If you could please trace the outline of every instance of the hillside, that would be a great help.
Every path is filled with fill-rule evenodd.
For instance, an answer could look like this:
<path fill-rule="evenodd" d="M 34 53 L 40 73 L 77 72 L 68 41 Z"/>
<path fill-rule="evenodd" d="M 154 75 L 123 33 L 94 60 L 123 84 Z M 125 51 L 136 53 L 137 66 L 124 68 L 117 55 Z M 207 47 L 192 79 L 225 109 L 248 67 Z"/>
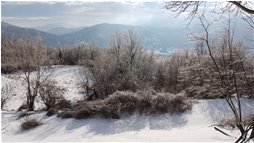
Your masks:
<path fill-rule="evenodd" d="M 2 74 L 2 86 L 15 83 L 14 91 L 15 95 L 9 102 L 6 107 L 7 111 L 2 111 L 1 117 L 2 119 L 2 138 L 4 142 L 9 141 L 15 142 L 20 141 L 32 142 L 35 141 L 45 141 L 49 142 L 56 141 L 118 141 L 182 141 L 225 142 L 223 141 L 232 142 L 236 139 L 235 138 L 226 136 L 216 131 L 212 126 L 222 119 L 228 118 L 232 117 L 232 113 L 225 100 L 221 99 L 205 100 L 196 100 L 191 111 L 176 115 L 165 114 L 153 116 L 143 116 L 135 115 L 128 117 L 124 117 L 120 119 L 103 119 L 96 117 L 89 119 L 84 119 L 80 120 L 74 119 L 62 119 L 55 116 L 47 117 L 45 112 L 39 112 L 26 118 L 17 119 L 21 112 L 11 111 L 9 110 L 16 110 L 24 102 L 25 96 L 25 86 L 20 78 L 20 73 L 15 74 Z M 67 92 L 63 95 L 71 101 L 79 100 L 82 96 L 78 91 L 79 79 L 78 66 L 58 66 L 56 69 L 52 78 L 57 81 L 57 85 L 66 88 Z M 20 124 L 26 120 L 32 118 L 38 119 L 45 124 L 28 131 L 21 131 Z M 253 114 L 254 100 L 246 99 L 242 100 L 244 110 L 243 115 Z M 224 130 L 232 135 L 236 135 L 239 133 L 235 130 Z M 40 100 L 37 100 L 36 105 L 37 109 L 42 108 Z"/>
<path fill-rule="evenodd" d="M 45 32 L 56 35 L 62 35 L 71 33 L 76 32 L 84 28 L 80 27 L 81 28 L 71 28 L 59 27 L 55 27 L 53 28 L 52 28 L 48 30 L 45 31 Z"/>
<path fill-rule="evenodd" d="M 184 31 L 176 30 L 178 29 L 173 29 L 166 27 L 161 28 L 142 25 L 138 26 L 132 26 L 116 24 L 99 24 L 97 25 L 85 28 L 79 31 L 73 33 L 62 35 L 62 36 L 68 44 L 69 43 L 78 43 L 82 41 L 85 42 L 93 41 L 97 43 L 99 46 L 103 47 L 107 46 L 110 42 L 112 35 L 113 35 L 117 32 L 119 33 L 126 32 L 130 29 L 132 29 L 136 32 L 139 39 L 144 43 L 144 47 L 150 49 L 160 50 L 165 52 L 167 48 L 168 49 L 174 50 L 176 48 L 180 49 L 186 47 L 184 48 L 189 47 L 188 44 L 184 44 L 180 41 L 184 41 L 185 37 L 181 37 L 184 33 Z"/>
<path fill-rule="evenodd" d="M 37 40 L 38 36 L 40 35 L 42 39 L 42 43 L 46 45 L 47 46 L 57 46 L 58 43 L 61 43 L 61 39 L 58 36 L 41 31 L 35 29 L 29 28 L 25 28 L 16 26 L 3 22 L 2 23 L 1 28 L 1 32 L 2 36 L 5 36 L 17 39 L 24 38 L 28 38 L 34 40 L 32 41 Z"/>

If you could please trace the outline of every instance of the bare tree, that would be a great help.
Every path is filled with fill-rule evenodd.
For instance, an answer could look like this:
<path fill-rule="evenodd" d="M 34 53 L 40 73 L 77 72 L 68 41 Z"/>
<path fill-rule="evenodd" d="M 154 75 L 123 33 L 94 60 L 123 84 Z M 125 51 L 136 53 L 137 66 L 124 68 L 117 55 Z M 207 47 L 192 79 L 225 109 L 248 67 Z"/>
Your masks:
<path fill-rule="evenodd" d="M 23 40 L 19 43 L 20 44 L 15 46 L 21 50 L 19 54 L 16 56 L 17 60 L 19 60 L 19 66 L 23 67 L 22 72 L 23 70 L 24 75 L 24 79 L 27 85 L 27 100 L 28 110 L 34 110 L 34 105 L 35 99 L 38 95 L 38 90 L 41 85 L 51 76 L 53 72 L 53 68 L 50 68 L 50 62 L 49 62 L 47 57 L 46 50 L 40 42 L 35 44 L 31 42 L 33 41 L 27 40 Z"/>
<path fill-rule="evenodd" d="M 125 53 L 124 53 L 127 59 L 126 59 L 129 64 L 129 69 L 132 71 L 137 59 L 141 53 L 143 49 L 143 46 L 138 38 L 136 34 L 133 30 L 134 29 L 130 29 L 127 34 L 124 35 L 125 49 L 124 47 L 125 52 L 124 50 Z"/>
<path fill-rule="evenodd" d="M 232 29 L 231 24 L 231 20 L 229 16 L 228 22 L 228 26 L 225 32 L 224 37 L 220 45 L 216 46 L 222 48 L 216 50 L 216 48 L 209 38 L 209 29 L 211 25 L 207 19 L 203 16 L 198 15 L 201 24 L 205 34 L 200 36 L 194 35 L 193 36 L 196 40 L 204 42 L 208 51 L 209 56 L 211 60 L 212 69 L 205 69 L 203 68 L 202 72 L 210 81 L 211 85 L 217 88 L 220 93 L 225 99 L 234 115 L 235 122 L 237 127 L 241 133 L 241 135 L 236 142 L 243 142 L 250 139 L 246 137 L 250 130 L 254 129 L 244 125 L 242 121 L 242 110 L 240 97 L 241 97 L 240 89 L 240 85 L 244 78 L 244 82 L 248 84 L 248 78 L 246 78 L 247 71 L 243 68 L 241 68 L 244 62 L 242 56 L 236 56 L 242 53 L 239 49 L 240 45 L 234 45 L 234 40 L 233 35 L 234 31 L 230 30 Z"/>
<path fill-rule="evenodd" d="M 187 27 L 192 21 L 197 14 L 201 15 L 205 15 L 206 10 L 207 12 L 207 7 L 213 4 L 214 8 L 212 11 L 213 12 L 217 14 L 220 14 L 220 19 L 225 13 L 230 11 L 233 14 L 241 16 L 243 20 L 244 20 L 253 28 L 254 28 L 254 24 L 253 17 L 254 13 L 253 4 L 254 6 L 253 2 L 249 1 L 228 1 L 226 5 L 225 5 L 220 2 L 215 2 L 211 3 L 204 1 L 172 1 L 170 2 L 166 2 L 166 9 L 170 10 L 175 13 L 178 15 L 176 16 L 182 15 L 180 14 L 187 12 L 188 14 L 188 18 L 186 19 L 190 19 L 189 24 L 188 22 Z"/>

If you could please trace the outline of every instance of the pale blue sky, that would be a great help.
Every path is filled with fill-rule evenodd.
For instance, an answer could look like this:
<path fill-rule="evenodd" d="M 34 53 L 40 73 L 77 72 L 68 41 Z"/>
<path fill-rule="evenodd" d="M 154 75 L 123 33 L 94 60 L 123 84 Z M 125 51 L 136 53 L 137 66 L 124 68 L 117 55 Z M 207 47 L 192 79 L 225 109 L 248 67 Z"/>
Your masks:
<path fill-rule="evenodd" d="M 2 2 L 2 21 L 4 21 L 16 25 L 26 27 L 36 27 L 45 25 L 50 24 L 57 24 L 60 26 L 71 27 L 88 26 L 101 23 L 112 23 L 134 25 L 145 25 L 179 27 L 184 24 L 185 15 L 180 17 L 173 19 L 174 15 L 164 8 L 165 4 L 164 2 Z"/>

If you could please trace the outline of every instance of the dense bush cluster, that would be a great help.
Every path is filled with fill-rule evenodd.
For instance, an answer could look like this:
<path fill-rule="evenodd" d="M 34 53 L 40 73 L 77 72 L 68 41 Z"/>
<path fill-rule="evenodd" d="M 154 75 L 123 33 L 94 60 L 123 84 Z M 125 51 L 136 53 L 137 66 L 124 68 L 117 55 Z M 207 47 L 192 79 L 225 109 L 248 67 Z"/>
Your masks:
<path fill-rule="evenodd" d="M 183 96 L 178 96 L 166 93 L 158 93 L 154 91 L 144 91 L 132 92 L 130 91 L 122 92 L 119 91 L 114 93 L 108 97 L 102 100 L 90 101 L 85 102 L 67 111 L 61 112 L 58 116 L 65 118 L 71 118 L 82 119 L 89 118 L 96 115 L 101 116 L 105 118 L 110 118 L 117 119 L 125 115 L 139 114 L 143 115 L 143 114 L 147 115 L 160 114 L 168 113 L 170 114 L 177 113 L 182 113 L 192 108 L 192 104 L 190 100 L 189 100 Z"/>
<path fill-rule="evenodd" d="M 43 124 L 44 123 L 40 123 L 42 122 L 35 120 L 37 119 L 30 119 L 32 120 L 28 120 L 22 123 L 21 126 L 22 130 L 29 130 L 34 128 Z"/>
<path fill-rule="evenodd" d="M 133 32 L 129 30 L 129 33 L 115 35 L 112 39 L 111 45 L 107 48 L 100 51 L 97 57 L 90 61 L 88 66 L 84 64 L 84 70 L 82 73 L 82 82 L 87 99 L 100 98 L 104 98 L 116 91 L 124 91 L 129 90 L 134 92 L 138 90 L 144 90 L 148 88 L 152 88 L 157 91 L 163 91 L 171 93 L 178 93 L 186 90 L 186 96 L 199 99 L 212 98 L 219 98 L 232 95 L 237 93 L 243 96 L 254 97 L 254 69 L 254 59 L 253 55 L 247 53 L 248 50 L 240 43 L 232 43 L 228 46 L 226 34 L 220 41 L 216 41 L 213 45 L 209 45 L 212 49 L 211 54 L 203 42 L 198 43 L 194 49 L 183 50 L 175 52 L 167 57 L 160 56 L 155 54 L 146 52 L 141 43 Z"/>
<path fill-rule="evenodd" d="M 81 62 L 83 61 L 87 65 L 89 65 L 89 61 L 92 60 L 93 60 L 98 56 L 99 52 L 99 47 L 97 47 L 95 43 L 91 43 L 93 44 L 83 44 L 75 46 L 69 46 L 57 48 L 51 50 L 55 52 L 57 56 L 56 61 L 59 61 L 59 64 L 64 65 L 77 65 Z"/>
<path fill-rule="evenodd" d="M 44 47 L 40 41 L 40 40 L 36 41 L 32 41 L 27 39 L 18 39 L 18 40 L 2 36 L 1 51 L 1 72 L 4 73 L 9 73 L 17 71 L 17 70 L 30 71 L 36 70 L 36 67 L 39 63 L 42 67 L 44 65 L 48 65 L 52 64 L 53 60 L 53 57 L 55 57 L 54 53 L 50 52 L 52 50 L 49 48 Z"/>

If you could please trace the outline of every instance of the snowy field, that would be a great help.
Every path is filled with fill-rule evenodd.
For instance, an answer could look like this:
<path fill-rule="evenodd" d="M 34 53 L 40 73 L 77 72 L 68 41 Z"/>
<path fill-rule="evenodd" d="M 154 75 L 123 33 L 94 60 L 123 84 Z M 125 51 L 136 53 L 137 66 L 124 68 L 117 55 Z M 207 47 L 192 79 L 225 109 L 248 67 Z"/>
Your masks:
<path fill-rule="evenodd" d="M 89 119 L 84 119 L 80 120 L 74 119 L 62 119 L 55 116 L 48 117 L 45 112 L 38 113 L 21 119 L 17 119 L 19 114 L 16 111 L 21 104 L 25 101 L 25 84 L 20 77 L 19 73 L 9 75 L 1 75 L 2 86 L 7 84 L 12 85 L 15 95 L 7 103 L 5 107 L 6 111 L 2 111 L 1 116 L 2 121 L 1 132 L 3 141 L 16 141 L 20 142 L 43 141 L 95 141 L 167 141 L 172 142 L 177 141 L 190 142 L 199 141 L 208 142 L 212 141 L 219 142 L 232 142 L 237 139 L 234 137 L 228 137 L 215 130 L 212 125 L 223 119 L 232 117 L 232 113 L 227 104 L 223 99 L 209 100 L 200 100 L 194 101 L 193 109 L 185 113 L 177 115 L 172 115 L 166 114 L 158 116 L 142 116 L 134 115 L 130 117 L 123 117 L 120 119 L 103 119 L 96 117 Z M 65 97 L 72 101 L 82 99 L 82 94 L 80 94 L 79 81 L 79 67 L 75 66 L 58 66 L 54 72 L 52 79 L 57 81 L 57 85 L 66 88 Z M 25 121 L 27 117 L 29 119 L 35 118 L 39 120 L 44 123 L 44 124 L 34 129 L 26 131 L 22 131 L 20 127 L 21 123 Z M 254 100 L 243 99 L 242 102 L 243 103 L 244 115 L 254 114 Z M 235 136 L 239 135 L 238 131 L 223 130 L 231 135 Z M 42 104 L 38 99 L 36 105 L 37 110 Z"/>

